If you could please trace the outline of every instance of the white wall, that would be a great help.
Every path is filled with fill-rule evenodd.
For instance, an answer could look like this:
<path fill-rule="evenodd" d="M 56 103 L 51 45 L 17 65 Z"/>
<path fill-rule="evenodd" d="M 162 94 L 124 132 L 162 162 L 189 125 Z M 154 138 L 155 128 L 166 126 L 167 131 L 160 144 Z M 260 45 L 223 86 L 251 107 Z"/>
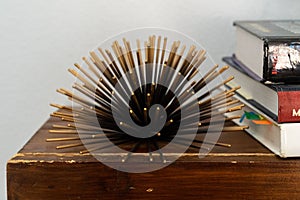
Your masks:
<path fill-rule="evenodd" d="M 32 0 L 20 1 L 12 0 L 8 1 L 0 0 L 0 95 L 1 116 L 0 125 L 0 199 L 5 199 L 5 162 L 18 151 L 48 117 L 52 109 L 47 105 L 51 102 L 65 102 L 54 90 L 62 86 L 69 87 L 73 80 L 66 70 L 96 45 L 110 36 L 129 29 L 146 26 L 162 27 L 176 30 L 184 33 L 195 39 L 204 46 L 215 61 L 219 64 L 222 56 L 233 54 L 234 40 L 234 29 L 232 25 L 233 20 L 250 19 L 291 19 L 300 18 L 300 2 L 296 0 L 210 0 L 184 0 L 180 1 L 172 0 L 161 1 L 157 0 L 125 0 L 121 1 L 113 0 L 108 1 L 100 0 L 54 0 L 48 1 Z"/>

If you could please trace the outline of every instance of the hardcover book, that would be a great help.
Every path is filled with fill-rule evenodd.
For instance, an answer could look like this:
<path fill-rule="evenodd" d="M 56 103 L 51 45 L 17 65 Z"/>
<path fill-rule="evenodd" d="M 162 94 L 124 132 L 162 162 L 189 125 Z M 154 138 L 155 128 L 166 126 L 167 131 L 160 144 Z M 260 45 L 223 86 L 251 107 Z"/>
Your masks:
<path fill-rule="evenodd" d="M 267 114 L 271 118 L 278 123 L 293 122 L 300 122 L 300 85 L 294 84 L 295 85 L 275 84 L 266 84 L 259 82 L 259 78 L 253 75 L 250 70 L 236 59 L 235 56 L 230 57 L 224 57 L 222 60 L 231 66 L 228 70 L 228 75 L 235 77 L 230 86 L 234 88 L 237 84 L 242 87 L 236 92 L 244 97 L 247 101 L 252 103 L 254 105 L 261 111 Z"/>
<path fill-rule="evenodd" d="M 300 82 L 300 20 L 270 20 L 268 21 L 238 21 L 234 22 L 234 26 L 236 26 L 236 58 L 246 65 L 260 77 L 261 81 L 282 82 Z"/>
<path fill-rule="evenodd" d="M 259 116 L 259 119 L 255 118 L 247 117 L 239 119 L 233 121 L 239 125 L 249 125 L 249 129 L 244 130 L 256 139 L 274 153 L 279 156 L 283 158 L 294 157 L 300 157 L 300 151 L 299 140 L 300 138 L 299 133 L 300 127 L 300 123 L 287 123 L 279 124 L 273 120 L 267 115 L 250 102 L 238 96 L 235 97 L 245 104 L 244 111 L 240 111 L 241 115 L 249 114 Z M 233 115 L 229 113 L 228 116 Z"/>

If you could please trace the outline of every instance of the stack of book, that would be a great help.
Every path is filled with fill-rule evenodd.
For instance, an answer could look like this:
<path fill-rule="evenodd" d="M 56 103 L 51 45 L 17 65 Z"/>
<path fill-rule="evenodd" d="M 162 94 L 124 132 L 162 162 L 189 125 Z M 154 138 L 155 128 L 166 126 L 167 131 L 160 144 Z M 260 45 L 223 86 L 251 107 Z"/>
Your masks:
<path fill-rule="evenodd" d="M 300 20 L 282 20 L 280 21 L 237 21 L 233 23 L 236 28 L 236 47 L 235 54 L 229 57 L 224 57 L 223 61 L 232 67 L 228 70 L 228 75 L 235 76 L 234 83 L 227 86 L 232 87 L 240 84 L 241 88 L 237 93 L 240 100 L 246 104 L 245 108 L 242 114 L 244 116 L 235 123 L 249 125 L 247 132 L 276 154 L 282 157 L 300 157 Z"/>

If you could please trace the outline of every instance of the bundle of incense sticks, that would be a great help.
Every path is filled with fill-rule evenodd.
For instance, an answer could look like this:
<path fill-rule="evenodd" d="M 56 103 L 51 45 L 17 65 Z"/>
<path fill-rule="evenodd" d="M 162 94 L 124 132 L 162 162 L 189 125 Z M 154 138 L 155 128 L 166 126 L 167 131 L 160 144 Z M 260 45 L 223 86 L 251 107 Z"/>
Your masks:
<path fill-rule="evenodd" d="M 229 121 L 240 116 L 226 118 L 224 113 L 238 111 L 244 106 L 232 98 L 238 87 L 230 90 L 224 89 L 224 85 L 234 78 L 230 77 L 209 87 L 228 67 L 226 66 L 220 68 L 215 64 L 200 77 L 196 76 L 202 68 L 200 66 L 206 60 L 206 51 L 198 50 L 192 44 L 186 52 L 186 46 L 179 41 L 173 41 L 170 49 L 167 49 L 168 39 L 153 35 L 148 38 L 143 47 L 141 40 L 136 40 L 134 50 L 129 41 L 123 38 L 123 46 L 117 40 L 111 44 L 112 52 L 108 49 L 98 49 L 90 52 L 89 57 L 82 57 L 83 64 L 74 64 L 77 70 L 69 69 L 70 73 L 79 81 L 73 84 L 73 92 L 62 88 L 56 91 L 66 96 L 75 104 L 71 106 L 54 104 L 50 105 L 60 110 L 52 112 L 51 116 L 61 118 L 62 122 L 55 124 L 49 132 L 53 134 L 52 138 L 47 139 L 48 142 L 58 142 L 57 149 L 81 147 L 80 153 L 87 153 L 107 148 L 114 144 L 129 151 L 128 155 L 135 152 L 149 153 L 150 158 L 153 151 L 158 151 L 173 140 L 180 128 L 183 134 L 189 134 L 190 130 L 195 131 L 199 136 L 219 131 L 218 126 L 222 125 L 221 131 L 230 132 L 244 130 L 246 126 L 227 125 Z M 156 120 L 160 120 L 159 116 L 149 117 L 149 111 L 154 104 L 158 114 L 162 108 L 166 113 L 166 120 L 162 128 L 151 136 L 142 138 L 127 133 L 137 131 L 137 126 L 144 127 Z M 188 147 L 198 149 L 202 146 L 212 142 L 196 137 Z M 175 142 L 179 145 L 187 145 L 186 137 L 180 137 Z M 128 114 L 136 126 L 130 125 L 122 116 Z M 183 110 L 192 113 L 184 119 L 181 115 Z M 215 145 L 226 147 L 230 147 L 231 145 L 217 142 Z M 189 124 L 189 119 L 195 119 L 197 124 L 195 129 L 195 120 Z M 112 144 L 102 144 L 108 139 Z M 83 145 L 89 145 L 88 151 Z M 196 105 L 198 112 L 193 112 Z M 115 90 L 118 84 L 119 90 Z M 118 115 L 114 115 L 112 109 Z M 183 128 L 179 125 L 183 123 Z"/>

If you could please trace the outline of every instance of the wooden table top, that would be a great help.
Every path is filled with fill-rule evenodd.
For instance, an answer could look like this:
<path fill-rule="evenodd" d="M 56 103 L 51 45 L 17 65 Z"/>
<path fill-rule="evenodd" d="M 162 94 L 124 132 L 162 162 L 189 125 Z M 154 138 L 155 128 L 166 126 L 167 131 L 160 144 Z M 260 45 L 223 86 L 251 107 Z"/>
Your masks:
<path fill-rule="evenodd" d="M 112 169 L 104 165 L 89 154 L 85 155 L 78 153 L 79 148 L 57 150 L 55 147 L 58 143 L 46 142 L 46 138 L 54 137 L 48 131 L 53 124 L 61 123 L 58 119 L 50 118 L 12 159 L 8 161 L 7 168 L 8 199 L 111 199 L 300 199 L 300 159 L 296 158 L 282 159 L 272 153 L 245 132 L 227 132 L 220 135 L 219 142 L 232 144 L 231 148 L 215 146 L 211 152 L 205 157 L 200 159 L 196 150 L 189 150 L 175 162 L 164 168 L 153 172 L 145 173 L 127 173 Z"/>

